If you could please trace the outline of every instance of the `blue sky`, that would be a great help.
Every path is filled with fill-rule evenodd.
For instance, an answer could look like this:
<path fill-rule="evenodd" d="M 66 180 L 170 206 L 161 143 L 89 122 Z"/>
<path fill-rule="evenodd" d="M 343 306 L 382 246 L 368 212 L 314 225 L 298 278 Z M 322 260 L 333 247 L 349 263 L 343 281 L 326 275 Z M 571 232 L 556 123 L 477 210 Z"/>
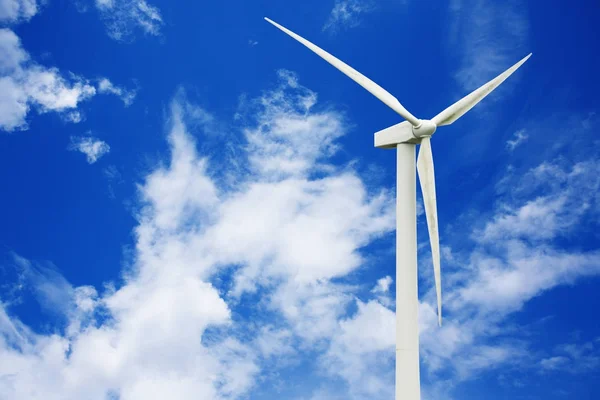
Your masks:
<path fill-rule="evenodd" d="M 373 148 L 373 133 L 401 121 L 398 115 L 326 63 L 263 20 L 265 15 L 320 45 L 391 91 L 416 117 L 429 118 L 533 51 L 533 57 L 495 92 L 452 126 L 439 130 L 433 138 L 442 251 L 442 274 L 445 312 L 443 327 L 437 328 L 432 272 L 424 214 L 418 220 L 422 399 L 592 399 L 599 388 L 600 328 L 597 317 L 600 264 L 600 157 L 598 95 L 600 61 L 595 38 L 600 10 L 594 1 L 571 2 L 455 0 L 449 2 L 341 0 L 314 2 L 247 2 L 178 4 L 155 0 L 0 0 L 0 399 L 198 399 L 393 399 L 394 390 L 394 237 L 395 153 Z"/>

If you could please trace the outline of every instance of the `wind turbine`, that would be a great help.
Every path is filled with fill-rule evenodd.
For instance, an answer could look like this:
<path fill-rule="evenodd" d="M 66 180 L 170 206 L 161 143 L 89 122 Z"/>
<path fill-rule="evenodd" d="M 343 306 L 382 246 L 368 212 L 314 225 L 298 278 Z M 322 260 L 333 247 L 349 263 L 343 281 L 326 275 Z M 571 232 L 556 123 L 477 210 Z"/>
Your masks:
<path fill-rule="evenodd" d="M 348 65 L 307 40 L 266 17 L 267 21 L 301 43 L 349 77 L 407 120 L 375 133 L 374 147 L 397 150 L 396 249 L 396 400 L 420 400 L 419 350 L 416 221 L 416 194 L 415 149 L 416 144 L 420 144 L 420 148 L 416 168 L 418 172 L 424 203 L 434 269 L 435 286 L 437 298 L 438 323 L 441 327 L 442 311 L 441 279 L 439 239 L 434 169 L 430 138 L 435 132 L 438 126 L 450 125 L 472 108 L 511 75 L 530 57 L 531 53 L 501 74 L 444 110 L 430 120 L 422 120 L 417 118 L 404 108 L 396 98 L 377 84 Z"/>

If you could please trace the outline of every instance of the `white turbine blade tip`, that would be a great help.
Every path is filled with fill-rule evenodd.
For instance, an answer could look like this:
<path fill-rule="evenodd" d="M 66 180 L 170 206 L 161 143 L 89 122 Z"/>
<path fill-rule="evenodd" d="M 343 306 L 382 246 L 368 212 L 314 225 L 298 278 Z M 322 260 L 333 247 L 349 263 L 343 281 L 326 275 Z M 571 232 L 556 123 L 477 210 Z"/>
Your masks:
<path fill-rule="evenodd" d="M 268 17 L 264 17 L 265 20 L 270 23 L 278 27 L 281 26 L 269 18 Z"/>
<path fill-rule="evenodd" d="M 306 39 L 264 16 L 266 21 L 270 23 L 302 44 L 357 83 L 381 101 L 415 126 L 419 125 L 420 121 L 402 106 L 402 104 L 392 95 L 376 83 L 345 63 Z"/>
<path fill-rule="evenodd" d="M 530 53 L 518 62 L 496 77 L 453 104 L 435 116 L 432 120 L 436 125 L 441 126 L 451 124 L 458 119 L 476 105 L 494 90 L 519 68 L 524 63 L 531 57 L 532 53 Z"/>

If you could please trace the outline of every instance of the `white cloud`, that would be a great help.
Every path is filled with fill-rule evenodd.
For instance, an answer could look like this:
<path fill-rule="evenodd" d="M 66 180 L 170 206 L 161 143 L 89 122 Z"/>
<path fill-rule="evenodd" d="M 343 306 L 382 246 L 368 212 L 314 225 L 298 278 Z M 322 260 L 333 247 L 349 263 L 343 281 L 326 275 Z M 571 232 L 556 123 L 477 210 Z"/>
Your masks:
<path fill-rule="evenodd" d="M 345 280 L 365 265 L 361 248 L 394 229 L 393 191 L 370 191 L 353 169 L 330 164 L 347 126 L 341 113 L 318 107 L 316 94 L 301 86 L 291 72 L 280 72 L 280 84 L 249 103 L 239 139 L 227 131 L 228 139 L 242 141 L 241 151 L 218 160 L 200 155 L 189 128 L 213 129 L 211 114 L 189 105 L 181 95 L 172 103 L 168 138 L 171 152 L 169 159 L 152 169 L 139 186 L 141 204 L 137 216 L 133 265 L 124 271 L 122 286 L 99 290 L 85 286 L 65 290 L 71 297 L 66 303 L 67 327 L 52 334 L 35 333 L 0 306 L 0 358 L 0 378 L 0 393 L 8 398 L 105 399 L 109 394 L 124 400 L 161 397 L 227 399 L 251 397 L 253 388 L 270 384 L 269 366 L 303 361 L 329 381 L 342 382 L 341 388 L 317 387 L 311 398 L 352 398 L 356 399 L 389 398 L 393 395 L 394 313 L 381 299 L 367 301 L 355 298 L 359 290 Z M 587 275 L 600 273 L 598 252 L 557 250 L 552 241 L 598 210 L 598 163 L 592 160 L 566 167 L 552 162 L 518 175 L 511 196 L 503 196 L 492 216 L 481 216 L 483 222 L 476 226 L 468 249 L 445 247 L 444 301 L 448 311 L 442 329 L 438 328 L 432 289 L 421 303 L 420 318 L 423 365 L 432 376 L 447 374 L 455 383 L 499 366 L 524 362 L 528 356 L 526 340 L 498 334 L 510 316 L 532 298 L 557 285 L 570 284 Z M 543 354 L 535 364 L 553 357 L 573 357 L 573 350 L 557 349 L 556 354 Z M 391 277 L 383 277 L 376 284 L 375 294 L 389 292 Z M 531 204 L 545 207 L 546 217 L 540 219 Z M 527 224 L 543 224 L 545 234 L 527 228 Z M 232 172 L 229 166 L 234 160 L 240 164 Z M 226 178 L 235 172 L 234 186 Z M 587 204 L 573 212 L 573 204 Z M 560 203 L 551 200 L 563 196 Z"/>
<path fill-rule="evenodd" d="M 171 112 L 173 120 L 172 130 L 169 137 L 172 155 L 171 164 L 167 167 L 159 167 L 148 176 L 142 194 L 145 201 L 152 205 L 152 208 L 145 208 L 142 213 L 152 230 L 158 232 L 176 230 L 199 213 L 209 212 L 218 203 L 218 192 L 215 184 L 207 174 L 206 168 L 207 164 L 206 158 L 200 158 L 195 150 L 195 144 L 188 135 L 183 120 L 183 111 L 179 103 L 173 103 Z M 144 235 L 139 239 L 143 243 Z"/>
<path fill-rule="evenodd" d="M 160 30 L 163 24 L 162 16 L 158 8 L 149 4 L 144 0 L 95 0 L 95 5 L 106 25 L 110 37 L 116 40 L 129 40 L 133 35 L 135 30 L 139 29 L 146 34 L 156 36 L 160 35 Z"/>
<path fill-rule="evenodd" d="M 136 96 L 136 90 L 128 90 L 124 88 L 114 85 L 110 80 L 106 78 L 101 78 L 98 84 L 98 93 L 106 93 L 113 94 L 120 98 L 126 106 L 131 105 Z"/>
<path fill-rule="evenodd" d="M 27 130 L 28 126 L 27 118 L 32 110 L 42 113 L 53 112 L 59 113 L 66 122 L 77 123 L 83 120 L 82 112 L 78 108 L 81 102 L 88 100 L 98 93 L 110 93 L 119 96 L 127 107 L 132 102 L 135 96 L 135 91 L 125 89 L 115 86 L 106 78 L 101 79 L 97 89 L 86 79 L 71 73 L 65 74 L 60 72 L 57 68 L 45 67 L 33 62 L 30 56 L 22 47 L 19 38 L 11 29 L 0 29 L 0 128 L 6 131 Z"/>
<path fill-rule="evenodd" d="M 544 162 L 524 173 L 517 185 L 513 179 L 508 192 L 512 197 L 500 204 L 501 210 L 479 231 L 475 233 L 483 243 L 491 243 L 497 240 L 516 238 L 540 241 L 568 235 L 576 228 L 583 215 L 590 213 L 597 216 L 600 200 L 598 193 L 600 189 L 600 163 L 595 160 L 579 162 L 571 166 L 563 166 L 558 163 Z"/>
<path fill-rule="evenodd" d="M 539 295 L 545 291 L 558 285 L 574 283 L 579 277 L 600 274 L 600 252 L 592 252 L 585 254 L 572 254 L 566 253 L 542 246 L 534 249 L 522 243 L 509 241 L 505 245 L 505 260 L 476 253 L 479 269 L 471 284 L 459 291 L 460 301 L 478 305 L 478 307 L 489 312 L 501 310 L 505 312 L 519 310 L 527 300 Z"/>
<path fill-rule="evenodd" d="M 385 278 L 380 278 L 377 282 L 375 286 L 371 291 L 375 296 L 378 302 L 387 307 L 392 307 L 394 304 L 393 297 L 395 292 L 390 294 L 390 287 L 394 279 L 390 276 L 383 277 Z"/>
<path fill-rule="evenodd" d="M 116 199 L 116 195 L 115 192 L 118 185 L 125 183 L 121 173 L 118 168 L 114 165 L 110 165 L 103 169 L 103 173 L 106 178 L 108 182 L 108 194 L 111 199 Z"/>
<path fill-rule="evenodd" d="M 26 102 L 27 98 L 20 88 L 13 80 L 6 78 L 0 78 L 0 127 L 5 130 L 10 131 L 17 129 L 25 129 L 26 127 L 25 117 L 29 109 L 29 108 Z"/>
<path fill-rule="evenodd" d="M 167 395 L 181 398 L 234 399 L 248 394 L 263 373 L 260 366 L 271 363 L 290 365 L 305 351 L 325 352 L 332 337 L 356 335 L 356 323 L 346 317 L 346 307 L 353 302 L 353 287 L 331 281 L 359 268 L 363 259 L 358 249 L 393 228 L 393 200 L 389 191 L 371 194 L 353 170 L 329 165 L 327 160 L 338 148 L 333 142 L 345 132 L 345 125 L 339 112 L 314 110 L 317 95 L 299 85 L 295 76 L 282 71 L 280 85 L 252 102 L 251 123 L 242 129 L 247 145 L 238 159 L 247 164 L 235 187 L 219 187 L 223 171 L 214 176 L 208 159 L 199 155 L 187 126 L 206 128 L 213 121 L 209 114 L 185 103 L 181 95 L 172 103 L 169 138 L 171 159 L 153 169 L 139 187 L 141 203 L 135 235 L 135 263 L 125 274 L 123 286 L 99 292 L 86 286 L 63 290 L 70 295 L 66 312 L 68 323 L 63 334 L 48 335 L 33 333 L 15 318 L 7 316 L 0 323 L 6 336 L 18 346 L 0 342 L 0 358 L 11 361 L 0 368 L 0 376 L 11 376 L 10 380 L 0 378 L 0 393 L 10 398 L 103 399 L 110 393 L 124 400 L 162 398 Z M 249 295 L 259 295 L 262 300 L 255 306 L 275 319 L 251 321 L 234 319 L 232 310 Z M 389 330 L 389 310 L 377 303 L 370 303 L 355 317 L 378 323 L 371 334 L 379 340 L 382 326 Z M 364 370 L 369 392 L 382 389 L 385 377 L 371 376 Z M 218 277 L 231 281 L 231 288 L 220 293 L 209 281 Z M 377 352 L 385 353 L 387 345 L 374 343 Z M 218 329 L 219 335 L 206 334 L 207 329 Z M 367 315 L 372 308 L 379 313 L 373 317 Z"/>
<path fill-rule="evenodd" d="M 0 0 L 0 23 L 14 23 L 28 20 L 38 12 L 38 2 L 35 0 Z"/>
<path fill-rule="evenodd" d="M 110 146 L 105 142 L 99 139 L 89 136 L 83 137 L 71 137 L 71 142 L 69 146 L 69 150 L 78 151 L 86 155 L 87 162 L 90 164 L 96 163 L 95 162 L 110 151 Z"/>
<path fill-rule="evenodd" d="M 341 29 L 356 27 L 360 22 L 360 15 L 372 11 L 374 8 L 373 4 L 368 0 L 335 0 L 335 3 L 327 21 L 323 27 L 324 31 L 329 30 L 327 31 L 335 32 Z"/>
<path fill-rule="evenodd" d="M 323 283 L 301 284 L 288 281 L 278 287 L 269 298 L 269 306 L 282 315 L 298 337 L 305 343 L 313 345 L 333 337 L 338 330 L 338 320 L 345 315 L 347 307 L 352 300 L 348 288 L 330 283 Z"/>
<path fill-rule="evenodd" d="M 67 79 L 62 76 L 57 69 L 43 67 L 30 61 L 27 53 L 21 46 L 19 38 L 10 29 L 0 29 L 0 71 L 0 128 L 9 131 L 27 129 L 26 117 L 33 106 L 40 114 L 52 111 L 62 113 L 67 113 L 77 107 L 79 103 L 95 95 L 96 90 L 82 78 L 72 75 Z M 69 118 L 76 123 L 81 118 Z"/>
<path fill-rule="evenodd" d="M 521 129 L 517 131 L 516 131 L 511 139 L 506 142 L 507 150 L 512 151 L 518 146 L 528 139 L 528 135 L 525 133 L 525 129 Z"/>
<path fill-rule="evenodd" d="M 21 64 L 29 59 L 29 56 L 26 51 L 21 48 L 20 39 L 10 29 L 0 29 L 0 73 L 5 74 L 10 73 L 19 68 Z"/>
<path fill-rule="evenodd" d="M 553 372 L 562 374 L 566 373 L 573 374 L 580 374 L 595 371 L 600 367 L 600 336 L 592 340 L 585 342 L 579 342 L 567 343 L 556 346 L 553 352 L 554 355 L 543 359 L 538 363 L 544 373 L 549 373 Z"/>
<path fill-rule="evenodd" d="M 556 238 L 569 238 L 582 227 L 584 221 L 595 223 L 600 209 L 598 199 L 600 165 L 594 160 L 564 166 L 557 159 L 555 163 L 544 163 L 520 174 L 514 174 L 509 184 L 512 190 L 506 192 L 486 223 L 476 225 L 472 237 L 473 243 L 468 249 L 453 253 L 451 258 L 445 259 L 444 301 L 447 312 L 443 327 L 439 329 L 435 326 L 434 292 L 430 291 L 420 309 L 422 356 L 429 371 L 442 374 L 452 371 L 458 379 L 468 379 L 483 371 L 513 364 L 523 368 L 543 368 L 547 370 L 564 367 L 566 352 L 558 349 L 556 355 L 532 361 L 526 331 L 521 335 L 510 330 L 510 316 L 523 308 L 528 301 L 560 285 L 572 285 L 583 278 L 600 274 L 600 252 L 592 250 L 571 249 L 556 245 Z"/>
<path fill-rule="evenodd" d="M 293 355 L 297 352 L 293 345 L 293 333 L 291 330 L 284 328 L 275 328 L 275 327 L 266 325 L 260 328 L 260 333 L 255 340 L 255 344 L 261 356 L 265 358 L 269 358 L 275 356 L 280 356 Z"/>
<path fill-rule="evenodd" d="M 82 121 L 84 118 L 81 112 L 79 111 L 73 111 L 62 114 L 64 120 L 68 122 L 74 123 L 78 123 Z"/>
<path fill-rule="evenodd" d="M 28 260 L 15 254 L 10 254 L 19 275 L 22 277 L 21 285 L 27 282 L 32 286 L 33 292 L 40 304 L 45 310 L 54 314 L 60 314 L 69 308 L 73 295 L 71 286 L 58 271 L 55 266 L 49 263 L 43 264 L 33 264 Z"/>
<path fill-rule="evenodd" d="M 57 69 L 53 68 L 47 69 L 40 66 L 33 66 L 28 68 L 26 77 L 22 83 L 25 91 L 32 101 L 40 106 L 41 112 L 58 111 L 74 108 L 76 108 L 79 102 L 95 95 L 96 91 L 94 87 L 90 85 L 85 81 L 77 77 L 72 77 L 71 84 L 60 75 Z"/>
<path fill-rule="evenodd" d="M 345 275 L 360 266 L 361 258 L 356 249 L 393 227 L 393 203 L 389 192 L 384 191 L 374 196 L 369 195 L 364 184 L 355 174 L 338 171 L 325 160 L 337 150 L 334 140 L 344 133 L 345 125 L 339 113 L 332 111 L 311 111 L 316 99 L 316 94 L 298 85 L 296 77 L 283 71 L 280 75 L 281 84 L 276 90 L 268 92 L 257 100 L 251 110 L 256 116 L 256 126 L 246 129 L 248 160 L 252 177 L 243 190 L 226 198 L 220 208 L 220 221 L 207 232 L 208 243 L 217 248 L 225 248 L 230 243 L 238 244 L 220 256 L 223 263 L 243 264 L 242 269 L 236 274 L 234 292 L 239 294 L 278 279 L 291 279 L 297 293 L 322 289 L 312 285 L 317 281 Z M 309 179 L 317 171 L 327 173 L 323 179 Z"/>
<path fill-rule="evenodd" d="M 278 89 L 269 93 L 257 100 L 261 108 L 256 127 L 246 130 L 245 135 L 247 140 L 250 165 L 258 174 L 267 176 L 269 180 L 288 176 L 301 177 L 312 171 L 316 167 L 327 168 L 327 165 L 317 164 L 321 159 L 332 155 L 337 149 L 334 141 L 344 134 L 344 120 L 338 112 L 311 112 L 312 107 L 316 104 L 317 94 L 298 85 L 296 76 L 292 72 L 281 70 L 279 74 L 281 85 Z M 293 88 L 296 92 L 286 96 L 285 88 Z"/>
<path fill-rule="evenodd" d="M 376 285 L 373 289 L 372 292 L 377 293 L 388 293 L 390 288 L 391 283 L 393 282 L 393 278 L 391 276 L 387 276 L 378 280 Z"/>
<path fill-rule="evenodd" d="M 565 364 L 569 363 L 569 359 L 565 357 L 561 356 L 556 356 L 554 357 L 546 358 L 541 360 L 540 363 L 540 367 L 544 370 L 558 370 L 563 368 Z"/>
<path fill-rule="evenodd" d="M 352 398 L 376 399 L 393 398 L 394 392 L 393 382 L 394 380 L 395 316 L 394 312 L 375 301 L 364 303 L 358 301 L 358 311 L 353 317 L 340 321 L 340 329 L 332 338 L 331 346 L 323 358 L 323 365 L 331 375 L 342 377 L 349 385 Z"/>
<path fill-rule="evenodd" d="M 158 8 L 149 4 L 146 0 L 93 0 L 95 6 L 106 25 L 109 36 L 116 40 L 129 40 L 133 35 L 134 31 L 139 29 L 146 34 L 156 36 L 160 35 L 160 30 L 163 24 L 162 16 Z M 46 0 L 0 0 L 0 24 L 12 24 L 27 21 L 39 12 L 40 6 L 44 4 Z M 88 8 L 85 4 L 75 3 L 82 12 Z"/>

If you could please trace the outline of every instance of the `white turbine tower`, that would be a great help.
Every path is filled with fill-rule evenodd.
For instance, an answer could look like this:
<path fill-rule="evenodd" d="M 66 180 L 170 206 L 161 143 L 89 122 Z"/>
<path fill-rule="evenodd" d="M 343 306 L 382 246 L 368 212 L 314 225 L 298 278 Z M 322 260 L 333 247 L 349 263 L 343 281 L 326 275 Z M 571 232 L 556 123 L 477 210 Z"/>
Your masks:
<path fill-rule="evenodd" d="M 530 57 L 531 53 L 501 74 L 444 110 L 430 120 L 420 120 L 407 111 L 395 97 L 374 82 L 343 62 L 302 37 L 269 19 L 264 19 L 307 47 L 364 88 L 403 117 L 405 121 L 375 133 L 375 148 L 397 149 L 397 187 L 396 216 L 397 220 L 396 239 L 396 400 L 420 400 L 418 309 L 417 254 L 416 231 L 416 197 L 415 144 L 421 145 L 416 166 L 419 176 L 425 209 L 433 262 L 438 314 L 438 322 L 441 327 L 442 308 L 439 240 L 434 169 L 430 139 L 437 127 L 451 124 L 467 112 L 497 87 L 521 66 Z"/>

